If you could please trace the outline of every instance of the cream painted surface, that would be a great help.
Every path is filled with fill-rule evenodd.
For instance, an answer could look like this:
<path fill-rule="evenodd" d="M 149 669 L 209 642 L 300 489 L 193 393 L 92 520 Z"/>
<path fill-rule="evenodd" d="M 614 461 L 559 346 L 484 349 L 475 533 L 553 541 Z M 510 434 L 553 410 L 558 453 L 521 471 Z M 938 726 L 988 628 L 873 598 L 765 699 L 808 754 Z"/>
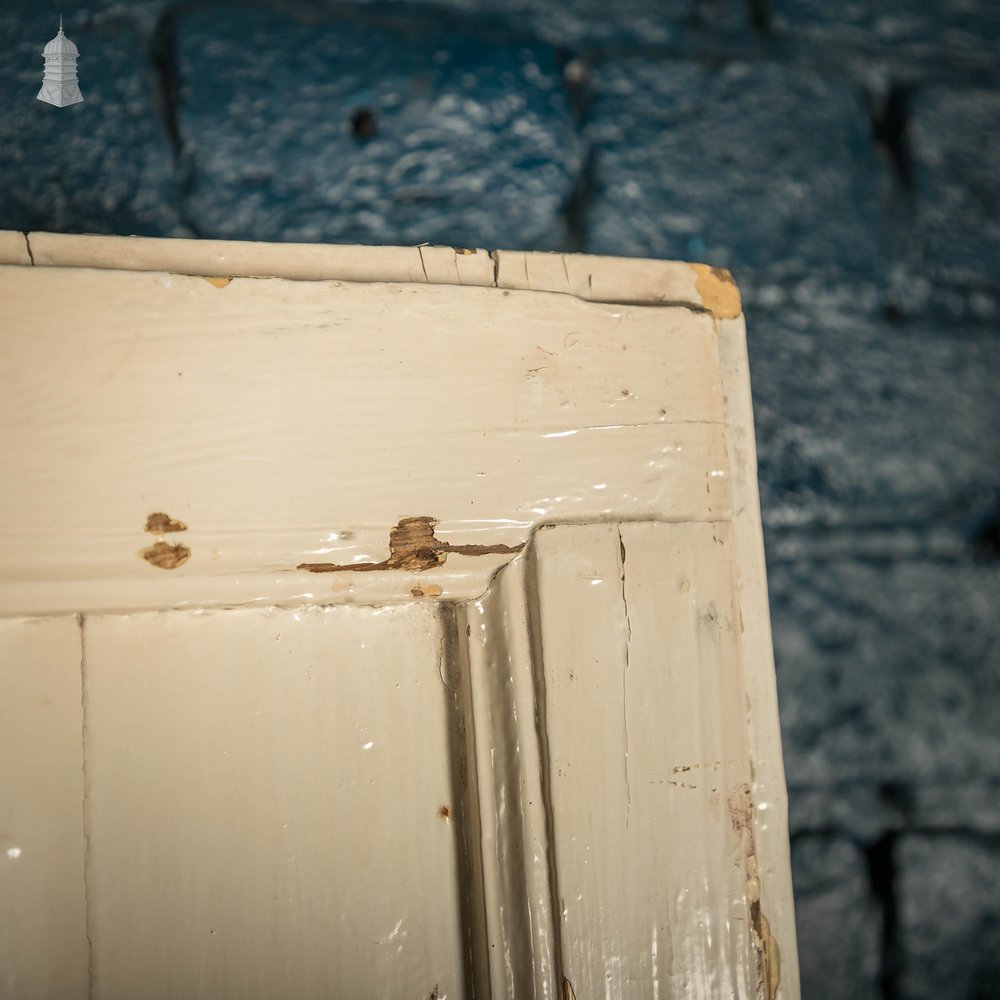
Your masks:
<path fill-rule="evenodd" d="M 758 979 L 746 895 L 750 792 L 742 672 L 736 639 L 740 621 L 730 577 L 729 525 L 639 523 L 597 526 L 562 526 L 539 535 L 531 556 L 536 561 L 549 774 L 555 836 L 554 865 L 560 905 L 562 969 L 577 997 L 753 997 Z M 600 630 L 575 627 L 580 621 L 602 622 Z"/>
<path fill-rule="evenodd" d="M 727 272 L 681 262 L 591 255 L 452 248 L 441 246 L 397 247 L 197 240 L 6 231 L 0 230 L 0 264 L 157 271 L 224 278 L 240 276 L 361 282 L 391 282 L 489 286 L 501 288 L 568 293 L 586 301 L 643 304 L 683 304 L 712 312 L 721 319 L 739 316 L 739 296 Z"/>
<path fill-rule="evenodd" d="M 761 911 L 767 917 L 785 997 L 797 996 L 799 973 L 788 841 L 788 811 L 768 601 L 763 540 L 757 480 L 757 465 L 745 323 L 742 318 L 719 322 L 719 350 L 726 404 L 726 431 L 734 509 L 732 528 L 732 572 L 741 614 L 740 642 L 748 704 L 746 718 L 751 767 L 754 832 L 759 879 L 747 887 L 760 895 Z"/>
<path fill-rule="evenodd" d="M 80 624 L 75 616 L 0 622 L 0 853 L 0 996 L 14 1000 L 82 1000 L 88 996 L 88 950 L 84 887 L 83 786 Z"/>
<path fill-rule="evenodd" d="M 385 573 L 318 575 L 295 569 L 306 562 L 377 562 L 387 557 L 389 530 L 403 516 L 437 517 L 439 538 L 458 544 L 522 544 L 542 520 L 658 516 L 679 521 L 728 517 L 730 504 L 718 354 L 712 316 L 683 309 L 591 304 L 566 295 L 438 286 L 239 279 L 220 289 L 200 278 L 141 272 L 5 267 L 0 272 L 5 328 L 1 417 L 7 475 L 20 486 L 0 494 L 0 605 L 9 613 L 122 610 L 220 604 L 406 600 L 425 574 Z M 147 516 L 158 510 L 185 521 L 190 560 L 173 574 L 152 567 L 137 554 L 154 540 L 142 531 Z M 501 560 L 454 555 L 430 575 L 446 599 L 478 595 Z"/>
<path fill-rule="evenodd" d="M 89 618 L 85 621 L 90 931 L 93 947 L 94 998 L 383 997 L 457 996 L 465 977 L 455 827 L 440 811 L 453 809 L 448 700 L 443 676 L 444 638 L 439 608 L 414 604 L 408 607 L 188 612 Z"/>
<path fill-rule="evenodd" d="M 0 419 L 9 489 L 0 494 L 0 636 L 20 652 L 1 668 L 24 724 L 0 734 L 0 748 L 43 745 L 44 782 L 11 780 L 10 815 L 64 866 L 57 885 L 40 874 L 14 882 L 0 918 L 0 943 L 23 912 L 55 920 L 66 940 L 28 935 L 16 997 L 578 997 L 799 998 L 781 757 L 742 317 L 728 274 L 698 265 L 439 248 L 336 248 L 29 234 L 35 267 L 0 233 L 0 305 L 4 327 Z M 412 516 L 433 518 L 417 548 L 389 552 L 390 529 Z M 156 544 L 190 550 L 173 570 L 151 565 L 139 552 Z M 396 568 L 310 573 L 299 563 L 383 564 Z M 184 523 L 173 532 L 143 530 L 156 511 Z M 261 276 L 213 281 L 171 273 Z"/>
<path fill-rule="evenodd" d="M 469 716 L 474 739 L 468 744 L 468 758 L 475 763 L 472 807 L 478 816 L 481 884 L 491 992 L 483 995 L 513 998 L 554 998 L 560 996 L 560 969 L 551 866 L 550 831 L 547 826 L 544 753 L 545 733 L 537 719 L 539 651 L 535 644 L 536 607 L 529 559 L 523 554 L 502 569 L 482 598 L 458 605 L 456 620 L 460 642 L 461 675 L 471 691 Z"/>

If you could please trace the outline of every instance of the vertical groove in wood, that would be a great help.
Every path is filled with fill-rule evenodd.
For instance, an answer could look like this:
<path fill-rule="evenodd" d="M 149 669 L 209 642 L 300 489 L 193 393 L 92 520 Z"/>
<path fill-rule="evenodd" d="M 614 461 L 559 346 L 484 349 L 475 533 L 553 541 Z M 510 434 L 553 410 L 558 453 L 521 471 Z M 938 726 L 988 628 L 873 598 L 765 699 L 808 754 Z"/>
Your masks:
<path fill-rule="evenodd" d="M 455 603 L 440 604 L 443 635 L 442 657 L 449 713 L 450 761 L 455 849 L 459 872 L 458 890 L 462 917 L 466 996 L 471 1000 L 490 1000 L 489 947 L 485 897 L 483 889 L 483 842 L 475 748 L 475 738 L 469 656 L 466 636 L 460 631 Z"/>
<path fill-rule="evenodd" d="M 556 851 L 557 836 L 553 807 L 551 758 L 548 733 L 547 704 L 541 625 L 542 610 L 538 576 L 537 545 L 533 542 L 524 554 L 525 570 L 524 576 L 526 617 L 529 637 L 535 705 L 535 727 L 539 743 L 540 788 L 544 813 L 547 875 L 551 902 L 551 929 L 553 953 L 553 974 L 561 1000 L 566 1000 L 562 934 L 562 897 Z M 552 526 L 543 526 L 538 531 L 545 532 L 552 530 Z"/>
<path fill-rule="evenodd" d="M 83 857 L 84 928 L 86 937 L 87 955 L 87 996 L 89 1000 L 94 995 L 94 951 L 90 928 L 91 919 L 89 881 L 90 849 L 89 784 L 89 774 L 87 764 L 87 745 L 88 729 L 87 706 L 88 697 L 87 686 L 86 651 L 86 616 L 81 614 L 77 616 L 79 630 L 80 652 L 80 724 L 81 782 L 82 789 L 81 800 L 81 813 Z"/>
<path fill-rule="evenodd" d="M 542 758 L 536 718 L 536 697 L 526 586 L 526 561 L 517 557 L 497 575 L 481 599 L 457 605 L 460 638 L 464 631 L 469 657 L 483 853 L 483 893 L 485 898 L 491 987 L 494 998 L 555 1000 L 559 995 L 554 927 L 556 919 L 551 891 L 545 810 L 542 787 Z"/>

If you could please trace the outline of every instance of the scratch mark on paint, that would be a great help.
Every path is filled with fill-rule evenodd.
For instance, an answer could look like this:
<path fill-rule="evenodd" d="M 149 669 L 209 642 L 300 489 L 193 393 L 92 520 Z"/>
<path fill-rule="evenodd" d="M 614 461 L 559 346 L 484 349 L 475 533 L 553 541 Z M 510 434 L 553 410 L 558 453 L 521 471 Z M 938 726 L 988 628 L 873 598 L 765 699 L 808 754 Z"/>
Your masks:
<path fill-rule="evenodd" d="M 624 666 L 622 672 L 623 719 L 624 735 L 624 758 L 626 801 L 626 827 L 629 823 L 631 799 L 630 792 L 629 758 L 628 715 L 627 677 L 630 664 L 631 625 L 626 594 L 625 573 L 626 551 L 621 531 L 620 524 L 618 530 L 620 557 L 620 566 L 621 592 L 624 612 L 625 634 Z"/>
<path fill-rule="evenodd" d="M 769 1000 L 774 1000 L 780 981 L 780 950 L 777 942 L 771 934 L 769 924 L 762 910 L 760 899 L 760 880 L 755 850 L 755 841 L 753 821 L 754 807 L 749 782 L 731 787 L 727 802 L 731 824 L 736 842 L 745 853 L 746 875 L 746 897 L 748 901 L 750 916 L 750 930 L 757 961 L 758 995 Z"/>
<path fill-rule="evenodd" d="M 389 542 L 390 554 L 388 558 L 379 562 L 341 564 L 323 563 L 300 563 L 297 568 L 312 572 L 373 571 L 400 569 L 418 572 L 433 568 L 444 563 L 449 553 L 461 555 L 477 556 L 488 554 L 513 554 L 523 550 L 524 543 L 512 546 L 502 544 L 486 545 L 456 545 L 436 539 L 433 527 L 438 523 L 436 519 L 428 516 L 404 517 L 391 529 Z"/>
<path fill-rule="evenodd" d="M 679 765 L 671 768 L 671 773 L 676 774 L 698 769 L 714 769 L 723 766 L 723 764 L 731 764 L 736 763 L 735 758 L 725 762 L 720 760 L 703 763 L 698 763 L 687 765 Z"/>

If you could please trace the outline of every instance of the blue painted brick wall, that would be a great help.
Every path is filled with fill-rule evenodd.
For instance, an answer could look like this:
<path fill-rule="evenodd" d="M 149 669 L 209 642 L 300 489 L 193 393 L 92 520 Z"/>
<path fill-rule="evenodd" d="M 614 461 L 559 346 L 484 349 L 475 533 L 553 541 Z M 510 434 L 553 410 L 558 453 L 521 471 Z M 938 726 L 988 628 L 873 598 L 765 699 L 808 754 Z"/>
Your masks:
<path fill-rule="evenodd" d="M 65 12 L 67 33 L 79 46 L 84 105 L 58 110 L 37 102 L 43 44 L 53 35 L 60 9 L 49 0 L 7 0 L 0 12 L 0 228 L 253 239 L 475 245 L 704 259 L 734 270 L 747 304 L 769 578 L 786 760 L 804 995 L 811 998 L 992 997 L 1000 980 L 1000 809 L 1000 624 L 1000 366 L 1000 6 L 993 0 L 452 0 L 195 2 L 88 0 Z"/>

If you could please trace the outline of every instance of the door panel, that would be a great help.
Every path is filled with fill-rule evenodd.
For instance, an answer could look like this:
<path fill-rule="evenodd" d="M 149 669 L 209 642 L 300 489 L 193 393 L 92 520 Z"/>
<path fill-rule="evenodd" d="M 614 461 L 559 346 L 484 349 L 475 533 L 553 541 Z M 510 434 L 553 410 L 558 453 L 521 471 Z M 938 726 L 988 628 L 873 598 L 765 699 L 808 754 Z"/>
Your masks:
<path fill-rule="evenodd" d="M 757 969 L 747 907 L 748 853 L 752 853 L 752 815 L 742 667 L 737 640 L 740 613 L 729 576 L 729 525 L 646 523 L 597 526 L 562 526 L 539 534 L 532 556 L 537 566 L 545 717 L 563 972 L 578 997 L 717 996 L 752 997 L 757 989 Z M 581 629 L 573 623 L 600 622 L 601 628 Z"/>
<path fill-rule="evenodd" d="M 0 851 L 0 997 L 77 1000 L 88 996 L 88 951 L 84 867 L 85 844 L 82 820 L 84 799 L 83 712 L 81 701 L 81 626 L 77 616 L 0 620 Z"/>
<path fill-rule="evenodd" d="M 30 267 L 0 237 L 0 292 L 5 306 L 0 431 L 10 488 L 0 492 L 0 749 L 13 764 L 1 779 L 0 983 L 13 998 L 275 998 L 746 998 L 798 1000 L 782 764 L 764 572 L 744 331 L 737 292 L 724 272 L 681 263 L 441 249 L 268 246 L 40 235 Z"/>
<path fill-rule="evenodd" d="M 453 800 L 443 628 L 438 607 L 415 605 L 376 609 L 343 607 L 174 613 L 88 618 L 85 623 L 88 799 L 88 877 L 95 997 L 171 998 L 385 996 L 460 995 L 465 977 Z"/>

